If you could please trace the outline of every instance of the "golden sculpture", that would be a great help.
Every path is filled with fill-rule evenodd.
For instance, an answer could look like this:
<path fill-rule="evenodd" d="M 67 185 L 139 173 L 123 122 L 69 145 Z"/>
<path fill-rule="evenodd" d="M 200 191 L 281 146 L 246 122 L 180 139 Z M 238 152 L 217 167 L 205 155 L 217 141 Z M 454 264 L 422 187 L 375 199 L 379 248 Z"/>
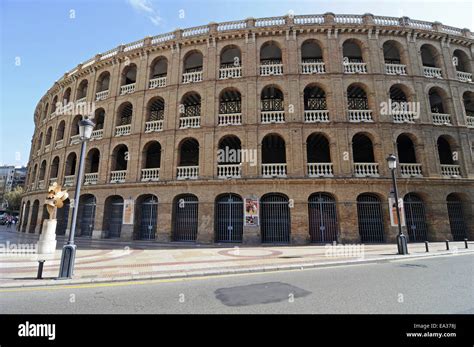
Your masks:
<path fill-rule="evenodd" d="M 47 197 L 44 204 L 46 207 L 49 215 L 49 219 L 55 219 L 56 217 L 57 208 L 62 208 L 64 204 L 64 201 L 68 198 L 68 194 L 66 190 L 62 190 L 60 185 L 55 182 L 49 187 Z"/>

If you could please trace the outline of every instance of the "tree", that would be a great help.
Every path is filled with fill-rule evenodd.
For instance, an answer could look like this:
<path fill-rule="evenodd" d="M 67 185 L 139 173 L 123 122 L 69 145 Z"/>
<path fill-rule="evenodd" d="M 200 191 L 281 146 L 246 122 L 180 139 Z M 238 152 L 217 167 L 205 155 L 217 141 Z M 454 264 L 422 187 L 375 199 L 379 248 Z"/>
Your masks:
<path fill-rule="evenodd" d="M 8 210 L 12 212 L 13 211 L 19 211 L 21 203 L 21 199 L 24 192 L 23 188 L 19 186 L 13 190 L 9 192 L 4 195 L 4 199 L 8 204 Z"/>

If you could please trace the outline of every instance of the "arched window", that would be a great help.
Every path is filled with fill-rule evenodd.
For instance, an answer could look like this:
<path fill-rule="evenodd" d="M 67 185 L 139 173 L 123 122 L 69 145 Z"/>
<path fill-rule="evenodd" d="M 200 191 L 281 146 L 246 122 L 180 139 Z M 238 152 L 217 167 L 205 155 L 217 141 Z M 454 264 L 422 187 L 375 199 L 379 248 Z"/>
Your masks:
<path fill-rule="evenodd" d="M 110 80 L 110 73 L 107 71 L 103 71 L 99 76 L 96 83 L 96 101 L 98 101 L 103 100 L 107 98 L 109 94 Z"/>
<path fill-rule="evenodd" d="M 405 56 L 400 53 L 404 50 L 402 45 L 396 41 L 392 40 L 384 41 L 383 47 L 383 51 L 385 66 L 385 73 L 392 75 L 407 75 L 406 67 L 407 63 L 405 59 Z"/>
<path fill-rule="evenodd" d="M 308 176 L 313 177 L 333 177 L 333 167 L 331 162 L 329 141 L 327 139 L 323 134 L 319 133 L 315 133 L 310 135 L 307 139 L 306 144 L 307 156 Z"/>
<path fill-rule="evenodd" d="M 474 127 L 474 92 L 468 92 L 468 91 L 463 94 L 463 103 L 465 111 L 466 117 L 466 122 L 468 127 Z"/>
<path fill-rule="evenodd" d="M 262 89 L 261 96 L 261 123 L 285 123 L 284 101 L 284 97 L 282 91 L 276 86 L 270 85 Z"/>
<path fill-rule="evenodd" d="M 76 170 L 77 157 L 75 152 L 71 152 L 67 157 L 66 161 L 66 165 L 64 181 L 64 186 L 70 186 L 74 185 L 74 181 Z"/>
<path fill-rule="evenodd" d="M 423 67 L 423 72 L 425 77 L 432 78 L 442 78 L 441 63 L 441 58 L 437 50 L 434 46 L 427 44 L 423 44 L 420 49 L 420 53 Z"/>
<path fill-rule="evenodd" d="M 379 177 L 378 165 L 375 161 L 373 146 L 371 139 L 367 135 L 360 133 L 358 133 L 353 136 L 352 141 L 352 145 L 354 172 L 355 177 Z"/>
<path fill-rule="evenodd" d="M 187 53 L 183 61 L 183 75 L 182 79 L 183 83 L 191 83 L 198 82 L 202 81 L 203 75 L 203 54 L 199 51 L 192 51 Z"/>
<path fill-rule="evenodd" d="M 135 90 L 136 83 L 137 77 L 137 66 L 133 63 L 131 63 L 123 69 L 121 77 L 121 80 L 120 95 L 124 95 L 126 94 L 133 93 Z"/>
<path fill-rule="evenodd" d="M 322 50 L 318 42 L 314 40 L 307 40 L 302 43 L 301 49 L 301 72 L 304 74 L 308 74 L 325 73 L 325 67 L 323 59 L 323 55 Z"/>
<path fill-rule="evenodd" d="M 343 67 L 345 73 L 367 73 L 367 67 L 366 62 L 364 62 L 362 51 L 361 46 L 362 48 L 362 44 L 360 41 L 353 39 L 349 39 L 344 41 L 342 49 L 343 53 Z"/>
<path fill-rule="evenodd" d="M 105 115 L 105 110 L 102 108 L 98 108 L 95 112 L 94 120 L 93 120 L 95 124 L 94 130 L 102 130 L 104 129 Z"/>
<path fill-rule="evenodd" d="M 44 161 L 46 160 L 42 161 L 40 168 L 39 175 L 39 181 L 43 181 L 45 179 L 46 167 L 46 161 Z"/>
<path fill-rule="evenodd" d="M 58 176 L 59 170 L 59 164 L 60 162 L 59 157 L 56 156 L 53 160 L 51 165 L 50 172 L 50 176 L 49 174 L 50 180 L 56 181 Z"/>
<path fill-rule="evenodd" d="M 237 78 L 242 76 L 242 71 L 241 52 L 239 47 L 234 45 L 230 45 L 223 48 L 220 54 L 220 62 L 219 77 L 220 79 Z"/>
<path fill-rule="evenodd" d="M 165 57 L 161 56 L 156 58 L 155 58 L 150 66 L 150 76 L 149 87 L 150 89 L 162 87 L 166 87 L 167 75 L 168 61 Z"/>
<path fill-rule="evenodd" d="M 182 141 L 179 147 L 179 165 L 177 169 L 177 180 L 186 179 L 197 179 L 199 174 L 199 145 L 198 141 L 193 138 L 187 138 Z"/>
<path fill-rule="evenodd" d="M 348 117 L 351 122 L 373 122 L 372 115 L 372 111 L 370 110 L 368 97 L 364 86 L 357 84 L 351 84 L 347 89 L 347 97 Z"/>
<path fill-rule="evenodd" d="M 71 88 L 67 88 L 63 95 L 63 102 L 66 104 L 70 102 L 71 92 Z"/>
<path fill-rule="evenodd" d="M 180 129 L 192 128 L 196 128 L 200 127 L 201 103 L 201 97 L 198 93 L 194 92 L 190 92 L 185 94 L 182 98 L 180 108 Z"/>
<path fill-rule="evenodd" d="M 87 153 L 85 165 L 86 181 L 87 184 L 87 174 L 94 173 L 98 173 L 99 169 L 100 159 L 100 153 L 98 149 L 97 148 L 93 148 Z"/>
<path fill-rule="evenodd" d="M 262 177 L 286 177 L 287 173 L 286 154 L 286 147 L 284 139 L 280 135 L 274 134 L 269 134 L 264 137 L 262 141 Z"/>
<path fill-rule="evenodd" d="M 63 119 L 59 124 L 59 125 L 56 132 L 56 142 L 55 147 L 58 148 L 62 146 L 63 144 L 65 128 L 65 122 Z"/>
<path fill-rule="evenodd" d="M 46 134 L 45 141 L 45 145 L 48 146 L 51 144 L 52 132 L 52 127 L 49 127 Z"/>
<path fill-rule="evenodd" d="M 308 85 L 304 90 L 304 118 L 306 123 L 329 122 L 329 112 L 327 109 L 327 105 L 326 94 L 323 89 L 316 85 Z"/>
<path fill-rule="evenodd" d="M 85 101 L 86 95 L 87 97 L 88 80 L 82 80 L 79 85 L 77 92 L 76 101 Z"/>
<path fill-rule="evenodd" d="M 241 142 L 237 136 L 231 135 L 230 136 L 226 136 L 219 141 L 217 156 L 217 164 L 218 178 L 241 178 L 241 163 L 242 159 Z"/>
<path fill-rule="evenodd" d="M 260 76 L 283 75 L 282 53 L 280 48 L 278 44 L 274 41 L 268 41 L 261 46 L 260 51 Z"/>
<path fill-rule="evenodd" d="M 160 143 L 156 141 L 151 141 L 145 145 L 143 150 L 142 159 L 141 181 L 159 181 L 159 176 L 161 160 L 161 151 L 162 149 Z"/>
<path fill-rule="evenodd" d="M 242 121 L 241 96 L 240 92 L 234 88 L 226 88 L 220 93 L 219 100 L 219 118 L 218 123 L 220 126 L 231 125 L 240 125 Z"/>

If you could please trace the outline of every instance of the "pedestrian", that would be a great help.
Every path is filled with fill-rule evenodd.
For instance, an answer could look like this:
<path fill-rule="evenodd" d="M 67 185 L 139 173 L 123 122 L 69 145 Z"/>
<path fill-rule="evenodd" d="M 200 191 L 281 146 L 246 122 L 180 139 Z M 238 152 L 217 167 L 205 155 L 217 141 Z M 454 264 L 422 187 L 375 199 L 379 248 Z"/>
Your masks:
<path fill-rule="evenodd" d="M 12 220 L 12 218 L 9 214 L 7 217 L 7 228 L 11 228 Z"/>

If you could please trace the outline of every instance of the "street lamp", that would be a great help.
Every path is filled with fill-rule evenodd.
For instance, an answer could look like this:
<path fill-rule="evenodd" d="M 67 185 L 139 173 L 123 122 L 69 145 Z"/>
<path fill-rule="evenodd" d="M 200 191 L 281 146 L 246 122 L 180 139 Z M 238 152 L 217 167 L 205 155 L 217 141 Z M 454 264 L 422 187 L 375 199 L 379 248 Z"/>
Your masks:
<path fill-rule="evenodd" d="M 68 279 L 72 278 L 74 267 L 76 248 L 74 241 L 78 209 L 82 179 L 84 168 L 84 161 L 86 150 L 86 143 L 91 137 L 93 129 L 95 125 L 90 119 L 83 119 L 79 121 L 79 132 L 81 143 L 81 150 L 77 180 L 73 208 L 72 222 L 68 242 L 63 247 L 63 248 L 58 279 Z"/>
<path fill-rule="evenodd" d="M 387 159 L 388 166 L 391 172 L 392 178 L 393 189 L 395 197 L 395 205 L 397 213 L 397 221 L 399 232 L 397 238 L 398 254 L 402 254 L 404 255 L 408 254 L 407 241 L 406 237 L 403 233 L 401 223 L 400 213 L 398 199 L 398 193 L 395 174 L 395 171 L 397 167 L 397 158 L 394 154 L 390 154 Z"/>

